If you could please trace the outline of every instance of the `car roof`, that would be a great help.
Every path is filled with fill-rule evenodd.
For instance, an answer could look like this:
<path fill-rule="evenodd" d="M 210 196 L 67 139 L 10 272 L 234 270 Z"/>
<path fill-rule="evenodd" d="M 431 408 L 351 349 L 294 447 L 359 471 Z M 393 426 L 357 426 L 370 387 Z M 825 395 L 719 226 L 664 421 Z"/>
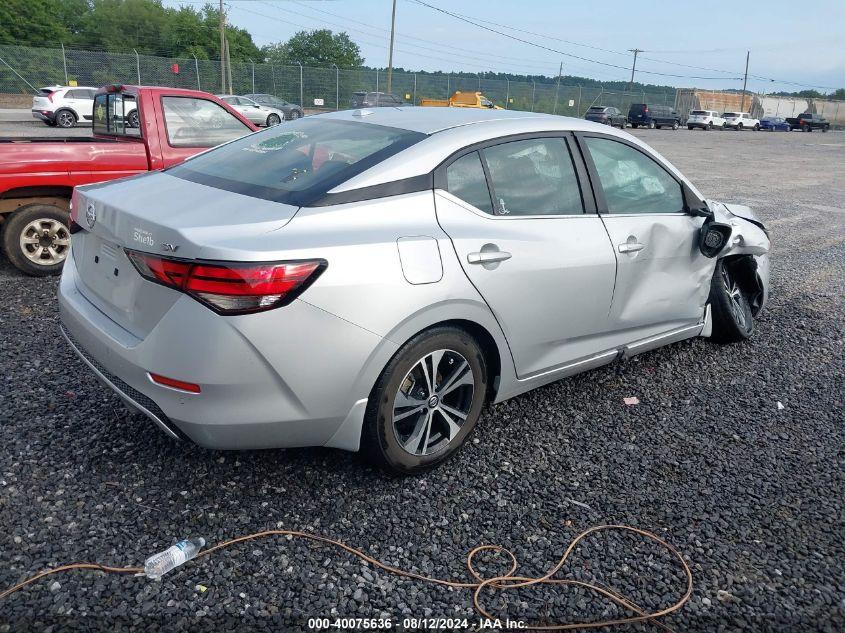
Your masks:
<path fill-rule="evenodd" d="M 571 126 L 561 127 L 561 121 L 572 121 L 579 126 L 583 120 L 551 115 L 512 110 L 499 110 L 483 108 L 466 108 L 405 106 L 401 107 L 363 108 L 333 112 L 316 115 L 322 118 L 361 122 L 409 130 L 429 135 L 446 130 L 463 126 L 483 123 L 502 122 L 530 119 L 538 121 L 539 129 L 544 126 L 548 129 L 576 129 Z"/>

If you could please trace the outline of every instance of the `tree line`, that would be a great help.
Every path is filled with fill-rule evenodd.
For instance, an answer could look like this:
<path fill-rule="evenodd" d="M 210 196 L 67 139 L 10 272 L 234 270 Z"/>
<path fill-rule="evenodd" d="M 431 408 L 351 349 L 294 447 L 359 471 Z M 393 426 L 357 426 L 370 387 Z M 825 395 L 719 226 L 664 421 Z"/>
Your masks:
<path fill-rule="evenodd" d="M 220 59 L 219 11 L 211 2 L 198 9 L 188 6 L 176 8 L 163 7 L 161 0 L 1 0 L 0 5 L 0 43 L 41 48 L 57 48 L 61 44 L 68 48 L 114 52 L 185 58 L 196 56 L 199 60 Z M 271 62 L 282 65 L 301 63 L 305 66 L 380 71 L 387 69 L 365 65 L 359 47 L 345 32 L 335 33 L 327 29 L 300 31 L 287 40 L 262 47 L 257 46 L 248 31 L 227 24 L 226 31 L 232 62 Z M 600 81 L 584 77 L 567 75 L 562 77 L 494 72 L 480 73 L 481 79 L 532 83 L 543 85 L 560 84 L 622 92 L 630 89 L 627 81 Z M 450 77 L 462 84 L 478 78 L 477 72 L 419 72 L 435 79 Z M 630 87 L 633 92 L 675 91 L 673 86 L 635 83 Z M 819 98 L 826 96 L 814 90 L 780 92 L 775 95 Z M 845 100 L 845 89 L 841 88 L 828 96 Z M 415 71 L 396 68 L 397 73 Z"/>

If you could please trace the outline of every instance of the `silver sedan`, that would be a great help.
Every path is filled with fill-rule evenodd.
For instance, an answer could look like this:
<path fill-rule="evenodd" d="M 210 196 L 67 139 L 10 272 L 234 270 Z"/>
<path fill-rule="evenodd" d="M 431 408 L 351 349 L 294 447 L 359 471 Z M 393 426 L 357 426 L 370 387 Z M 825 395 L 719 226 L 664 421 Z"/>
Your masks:
<path fill-rule="evenodd" d="M 281 123 L 285 118 L 284 112 L 276 108 L 260 104 L 246 97 L 231 95 L 216 95 L 221 99 L 242 115 L 253 123 L 257 125 L 270 127 Z"/>
<path fill-rule="evenodd" d="M 769 238 L 765 228 L 748 207 L 708 200 L 662 156 L 627 133 L 582 120 L 506 110 L 381 108 L 332 113 L 301 119 L 239 139 L 162 172 L 74 190 L 73 241 L 59 289 L 62 328 L 70 344 L 106 385 L 173 437 L 216 448 L 241 449 L 319 445 L 366 452 L 378 463 L 402 473 L 421 471 L 448 459 L 471 435 L 483 408 L 558 379 L 697 335 L 723 342 L 747 340 L 767 299 Z"/>

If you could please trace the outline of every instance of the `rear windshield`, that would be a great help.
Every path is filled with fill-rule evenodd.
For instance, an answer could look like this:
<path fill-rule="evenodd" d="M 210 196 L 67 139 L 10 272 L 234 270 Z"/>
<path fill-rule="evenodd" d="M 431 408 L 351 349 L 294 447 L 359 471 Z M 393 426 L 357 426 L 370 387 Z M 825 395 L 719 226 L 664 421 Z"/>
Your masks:
<path fill-rule="evenodd" d="M 247 136 L 195 157 L 168 170 L 169 174 L 191 181 L 250 196 L 300 206 L 306 206 L 322 197 L 326 192 L 383 160 L 425 138 L 424 134 L 401 129 L 351 121 L 335 121 L 318 118 L 305 118 Z"/>
<path fill-rule="evenodd" d="M 728 112 L 727 112 L 724 114 L 724 117 L 736 117 L 740 115 L 738 113 Z"/>
<path fill-rule="evenodd" d="M 605 110 L 605 108 L 603 107 L 599 107 L 595 106 L 589 108 L 589 111 L 598 112 L 604 112 Z"/>
<path fill-rule="evenodd" d="M 642 112 L 646 110 L 648 105 L 644 104 L 632 104 L 630 107 L 629 111 L 632 112 Z"/>
<path fill-rule="evenodd" d="M 39 93 L 43 96 L 48 96 L 57 90 L 58 89 L 50 88 L 45 88 L 47 87 L 39 89 Z"/>
<path fill-rule="evenodd" d="M 693 115 L 704 116 L 708 116 L 710 112 L 698 110 L 694 110 L 689 114 Z"/>

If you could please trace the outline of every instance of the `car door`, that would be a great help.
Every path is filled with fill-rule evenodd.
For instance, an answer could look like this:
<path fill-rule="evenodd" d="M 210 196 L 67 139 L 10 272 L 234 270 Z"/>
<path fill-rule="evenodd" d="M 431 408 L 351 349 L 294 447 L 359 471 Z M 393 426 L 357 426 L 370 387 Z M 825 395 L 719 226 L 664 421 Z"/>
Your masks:
<path fill-rule="evenodd" d="M 80 120 L 91 120 L 92 109 L 87 102 L 85 94 L 86 90 L 75 88 L 65 92 L 64 103 L 65 106 L 72 109 Z M 85 119 L 86 114 L 89 118 Z"/>
<path fill-rule="evenodd" d="M 698 249 L 698 237 L 703 218 L 686 213 L 682 184 L 656 157 L 632 142 L 593 134 L 578 134 L 595 192 L 597 208 L 610 237 L 617 263 L 616 282 L 610 313 L 610 327 L 632 341 L 697 326 L 703 319 L 714 261 L 703 256 Z"/>
<path fill-rule="evenodd" d="M 435 200 L 438 221 L 451 239 L 465 273 L 493 311 L 508 340 L 519 378 L 526 378 L 591 357 L 608 348 L 604 343 L 615 275 L 615 258 L 600 218 L 593 212 L 594 204 L 589 187 L 584 187 L 586 173 L 570 137 L 559 135 L 503 141 L 456 156 L 436 171 Z"/>

